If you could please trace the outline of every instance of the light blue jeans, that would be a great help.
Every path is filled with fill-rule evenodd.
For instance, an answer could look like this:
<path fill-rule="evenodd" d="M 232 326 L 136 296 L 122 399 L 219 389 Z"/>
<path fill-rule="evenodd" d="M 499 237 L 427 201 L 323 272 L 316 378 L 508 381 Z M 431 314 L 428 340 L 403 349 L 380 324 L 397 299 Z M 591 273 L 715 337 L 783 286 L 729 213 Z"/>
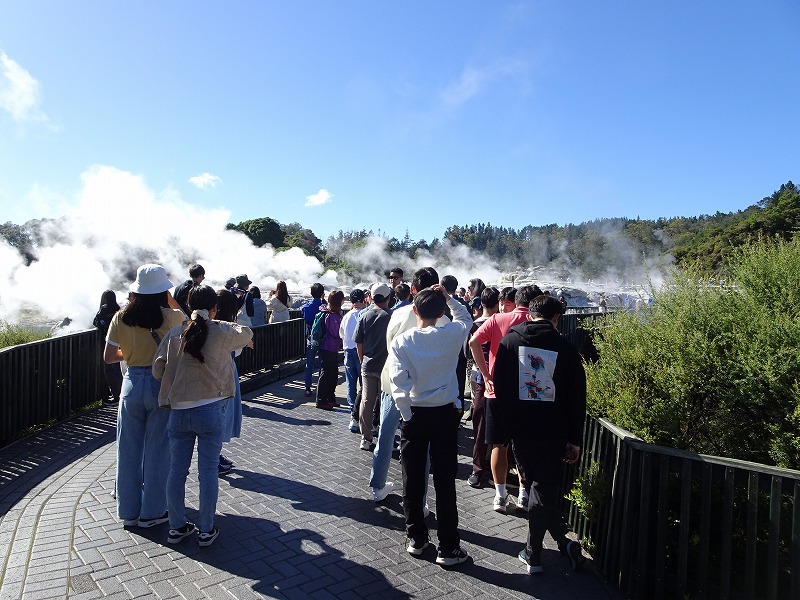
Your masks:
<path fill-rule="evenodd" d="M 200 531 L 207 532 L 213 530 L 218 494 L 218 474 L 219 456 L 221 451 L 223 428 L 225 419 L 224 404 L 232 399 L 225 399 L 194 408 L 170 411 L 168 431 L 171 457 L 166 493 L 169 512 L 170 528 L 176 529 L 181 527 L 187 522 L 185 506 L 185 487 L 196 439 L 198 452 L 199 512 L 196 524 Z"/>
<path fill-rule="evenodd" d="M 375 449 L 373 453 L 371 470 L 370 487 L 379 489 L 385 486 L 394 445 L 394 441 L 400 420 L 400 414 L 391 396 L 381 391 L 380 395 L 381 407 L 379 433 Z"/>
<path fill-rule="evenodd" d="M 116 486 L 118 517 L 123 520 L 160 518 L 166 511 L 166 484 L 169 467 L 169 444 L 166 433 L 170 410 L 158 407 L 158 395 L 161 384 L 152 376 L 152 368 L 148 367 L 129 367 L 123 379 L 117 422 L 117 463 Z"/>
<path fill-rule="evenodd" d="M 352 411 L 356 401 L 358 380 L 361 374 L 360 362 L 358 358 L 357 348 L 353 348 L 344 350 L 344 355 L 345 377 L 347 385 L 347 402 Z"/>

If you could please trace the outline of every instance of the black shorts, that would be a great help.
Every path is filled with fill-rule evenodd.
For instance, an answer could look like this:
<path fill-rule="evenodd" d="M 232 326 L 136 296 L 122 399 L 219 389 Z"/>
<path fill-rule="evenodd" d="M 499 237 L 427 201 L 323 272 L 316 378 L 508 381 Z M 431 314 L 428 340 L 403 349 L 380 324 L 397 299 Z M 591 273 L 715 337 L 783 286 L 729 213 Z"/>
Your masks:
<path fill-rule="evenodd" d="M 510 442 L 507 432 L 503 408 L 503 405 L 495 398 L 486 398 L 485 405 L 485 413 L 486 429 L 485 440 L 486 444 L 492 444 L 496 445 L 507 444 Z"/>

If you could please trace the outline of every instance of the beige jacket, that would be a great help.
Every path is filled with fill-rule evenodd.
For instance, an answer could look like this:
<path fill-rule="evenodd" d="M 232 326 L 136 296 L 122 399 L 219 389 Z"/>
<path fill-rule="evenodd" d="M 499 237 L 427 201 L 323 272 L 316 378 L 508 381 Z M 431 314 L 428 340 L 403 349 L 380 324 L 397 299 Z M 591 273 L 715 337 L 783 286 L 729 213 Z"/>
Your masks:
<path fill-rule="evenodd" d="M 181 326 L 172 328 L 162 340 L 156 353 L 152 366 L 153 376 L 161 382 L 159 397 L 159 406 L 171 406 L 177 408 L 191 408 L 194 403 L 213 398 L 223 399 L 233 396 L 235 391 L 231 352 L 244 347 L 253 337 L 252 331 L 249 327 L 222 321 L 208 320 L 208 336 L 202 350 L 205 362 L 202 363 L 187 353 L 183 352 L 181 336 L 188 321 Z"/>

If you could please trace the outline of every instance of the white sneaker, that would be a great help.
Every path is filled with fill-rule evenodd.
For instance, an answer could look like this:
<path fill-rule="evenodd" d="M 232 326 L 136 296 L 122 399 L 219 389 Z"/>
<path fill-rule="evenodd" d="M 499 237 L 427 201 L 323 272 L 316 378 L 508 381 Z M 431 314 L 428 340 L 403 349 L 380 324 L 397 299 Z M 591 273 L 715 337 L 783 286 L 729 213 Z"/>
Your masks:
<path fill-rule="evenodd" d="M 516 510 L 528 511 L 529 496 L 519 496 L 515 502 Z"/>
<path fill-rule="evenodd" d="M 383 500 L 393 491 L 394 485 L 392 482 L 387 481 L 382 488 L 372 488 L 373 498 L 374 502 L 380 502 Z"/>
<path fill-rule="evenodd" d="M 362 437 L 362 439 L 360 445 L 360 449 L 367 451 L 370 451 L 372 448 L 372 441 Z"/>
<path fill-rule="evenodd" d="M 508 509 L 508 496 L 502 497 L 496 496 L 493 501 L 493 511 L 500 513 L 506 513 Z"/>
<path fill-rule="evenodd" d="M 349 430 L 353 433 L 358 433 L 359 431 L 359 424 L 357 420 L 351 417 L 349 425 Z"/>

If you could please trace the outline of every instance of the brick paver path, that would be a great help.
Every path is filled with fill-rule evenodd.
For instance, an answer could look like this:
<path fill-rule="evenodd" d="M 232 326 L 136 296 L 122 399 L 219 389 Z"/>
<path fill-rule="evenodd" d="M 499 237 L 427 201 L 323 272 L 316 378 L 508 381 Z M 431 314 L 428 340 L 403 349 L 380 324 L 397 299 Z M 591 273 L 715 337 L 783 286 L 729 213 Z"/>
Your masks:
<path fill-rule="evenodd" d="M 201 548 L 190 538 L 175 546 L 165 544 L 168 526 L 124 529 L 116 517 L 113 498 L 115 411 L 106 407 L 58 425 L 0 451 L 0 599 L 73 598 L 381 598 L 487 598 L 532 597 L 550 600 L 618 598 L 588 565 L 583 571 L 573 574 L 550 540 L 542 561 L 547 572 L 542 577 L 529 577 L 516 556 L 524 541 L 527 525 L 524 515 L 500 515 L 491 511 L 492 490 L 472 490 L 464 481 L 470 472 L 472 427 L 462 427 L 458 495 L 463 546 L 473 558 L 449 571 L 436 566 L 434 543 L 418 560 L 405 553 L 399 460 L 392 460 L 389 477 L 397 489 L 384 503 L 373 503 L 368 487 L 371 453 L 358 449 L 359 436 L 348 431 L 348 410 L 318 411 L 303 395 L 303 381 L 290 377 L 245 395 L 242 438 L 225 445 L 224 453 L 237 463 L 232 473 L 221 479 L 216 523 L 221 535 L 211 547 Z M 197 504 L 196 468 L 193 464 L 187 496 L 191 519 Z M 431 537 L 435 543 L 435 498 L 431 490 Z"/>

